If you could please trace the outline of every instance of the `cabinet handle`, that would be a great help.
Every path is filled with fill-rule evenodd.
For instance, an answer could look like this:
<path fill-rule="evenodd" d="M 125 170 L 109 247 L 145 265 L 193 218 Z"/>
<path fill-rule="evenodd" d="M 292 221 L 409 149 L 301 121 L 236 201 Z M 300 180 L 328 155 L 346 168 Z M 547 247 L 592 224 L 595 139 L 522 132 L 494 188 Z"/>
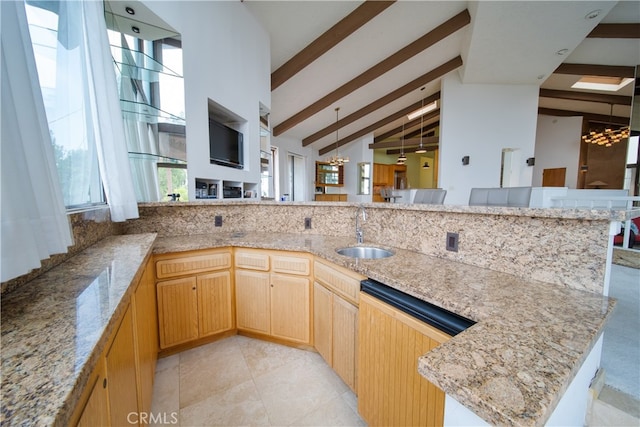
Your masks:
<path fill-rule="evenodd" d="M 275 286 L 272 284 L 269 285 L 273 288 Z"/>
<path fill-rule="evenodd" d="M 196 290 L 196 289 L 195 285 L 192 289 L 192 290 Z"/>
<path fill-rule="evenodd" d="M 104 378 L 103 381 L 103 388 L 106 388 L 107 386 L 107 378 Z"/>

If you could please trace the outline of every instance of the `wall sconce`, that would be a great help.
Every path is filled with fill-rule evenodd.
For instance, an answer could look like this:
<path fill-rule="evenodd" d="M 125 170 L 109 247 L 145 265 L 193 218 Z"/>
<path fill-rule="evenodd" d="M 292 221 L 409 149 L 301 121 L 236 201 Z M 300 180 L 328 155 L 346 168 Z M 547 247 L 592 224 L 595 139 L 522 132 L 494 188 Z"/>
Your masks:
<path fill-rule="evenodd" d="M 464 156 L 462 159 L 462 165 L 469 165 L 470 158 L 468 157 L 470 156 Z"/>
<path fill-rule="evenodd" d="M 534 166 L 535 164 L 535 158 L 533 157 L 531 157 L 526 160 L 526 164 L 529 166 Z"/>

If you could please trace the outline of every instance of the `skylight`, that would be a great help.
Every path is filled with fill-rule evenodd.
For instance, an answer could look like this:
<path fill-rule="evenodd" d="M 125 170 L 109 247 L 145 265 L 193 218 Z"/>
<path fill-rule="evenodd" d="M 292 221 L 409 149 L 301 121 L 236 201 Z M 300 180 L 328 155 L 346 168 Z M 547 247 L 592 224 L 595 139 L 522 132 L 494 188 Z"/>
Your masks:
<path fill-rule="evenodd" d="M 633 78 L 627 78 L 603 76 L 584 76 L 571 87 L 571 88 L 608 91 L 616 92 L 633 81 Z"/>

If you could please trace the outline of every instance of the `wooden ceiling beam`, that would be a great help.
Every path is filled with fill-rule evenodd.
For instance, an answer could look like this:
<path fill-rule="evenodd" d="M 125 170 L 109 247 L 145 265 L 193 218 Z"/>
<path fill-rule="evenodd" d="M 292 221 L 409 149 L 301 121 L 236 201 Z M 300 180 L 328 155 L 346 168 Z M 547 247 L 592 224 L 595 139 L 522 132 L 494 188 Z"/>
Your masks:
<path fill-rule="evenodd" d="M 396 0 L 390 1 L 367 0 L 348 15 L 325 32 L 290 59 L 271 74 L 271 90 L 274 90 L 296 74 L 368 22 L 383 11 L 393 4 Z"/>
<path fill-rule="evenodd" d="M 287 119 L 273 128 L 273 136 L 278 136 L 330 105 L 401 64 L 407 60 L 462 28 L 470 23 L 470 13 L 465 10 L 380 62 L 353 79 Z"/>
<path fill-rule="evenodd" d="M 604 38 L 627 39 L 640 39 L 640 23 L 599 23 L 587 36 L 587 38 Z"/>
<path fill-rule="evenodd" d="M 383 107 L 416 89 L 433 81 L 456 69 L 462 65 L 462 58 L 459 56 L 428 72 L 399 88 L 376 100 L 359 110 L 307 137 L 303 138 L 302 143 L 303 147 L 307 146 L 338 129 L 347 125 Z M 424 99 L 425 105 L 440 99 L 440 91 Z"/>
<path fill-rule="evenodd" d="M 553 71 L 554 74 L 560 74 L 598 76 L 604 76 L 628 78 L 635 78 L 635 67 L 631 66 L 614 66 L 591 64 L 579 64 L 563 63 Z"/>
<path fill-rule="evenodd" d="M 394 135 L 396 135 L 402 131 L 402 126 L 398 126 L 374 138 L 374 143 L 381 142 Z M 418 135 L 422 131 L 423 134 L 433 130 L 439 126 L 439 120 L 428 124 L 424 124 L 423 128 L 415 131 L 406 136 L 411 137 Z M 439 109 L 432 112 L 424 115 L 424 120 L 428 120 L 435 117 L 439 116 L 440 111 Z"/>
<path fill-rule="evenodd" d="M 583 112 L 566 110 L 543 108 L 538 108 L 538 114 L 552 116 L 565 117 L 582 116 L 586 121 L 593 122 L 608 123 L 625 126 L 629 125 L 630 119 L 629 117 L 614 116 Z"/>
<path fill-rule="evenodd" d="M 632 96 L 627 96 L 615 95 L 574 91 L 544 89 L 540 89 L 539 97 L 559 99 L 573 100 L 591 102 L 622 105 L 632 105 Z"/>
<path fill-rule="evenodd" d="M 418 146 L 420 143 L 420 138 L 413 138 L 411 139 L 406 139 L 402 142 L 400 139 L 396 140 L 369 144 L 369 149 L 399 148 L 403 146 L 406 147 Z M 427 137 L 422 139 L 423 145 L 433 144 L 437 144 L 439 140 L 439 137 L 436 136 L 432 137 Z"/>

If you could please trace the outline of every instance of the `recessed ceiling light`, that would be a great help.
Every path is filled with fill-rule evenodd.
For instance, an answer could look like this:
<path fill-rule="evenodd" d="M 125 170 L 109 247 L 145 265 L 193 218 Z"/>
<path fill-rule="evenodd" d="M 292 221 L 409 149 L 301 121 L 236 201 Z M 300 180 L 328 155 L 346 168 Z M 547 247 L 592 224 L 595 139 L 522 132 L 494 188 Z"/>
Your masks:
<path fill-rule="evenodd" d="M 544 78 L 544 74 L 541 74 L 537 76 L 538 81 L 539 80 L 542 80 Z"/>
<path fill-rule="evenodd" d="M 139 34 L 140 32 L 140 31 L 139 27 L 135 26 L 132 26 L 131 29 L 134 33 Z"/>
<path fill-rule="evenodd" d="M 635 80 L 632 78 L 627 78 L 604 76 L 584 76 L 570 87 L 580 89 L 599 90 L 616 92 Z"/>
<path fill-rule="evenodd" d="M 599 16 L 602 12 L 602 10 L 601 9 L 597 9 L 590 12 L 585 15 L 585 19 L 590 20 L 595 18 Z"/>
<path fill-rule="evenodd" d="M 126 8 L 125 6 L 125 11 L 130 15 L 135 15 L 135 10 L 131 7 L 127 6 Z"/>
<path fill-rule="evenodd" d="M 568 49 L 564 48 L 565 49 L 561 49 L 556 52 L 556 55 L 562 56 L 567 54 L 569 51 Z"/>

